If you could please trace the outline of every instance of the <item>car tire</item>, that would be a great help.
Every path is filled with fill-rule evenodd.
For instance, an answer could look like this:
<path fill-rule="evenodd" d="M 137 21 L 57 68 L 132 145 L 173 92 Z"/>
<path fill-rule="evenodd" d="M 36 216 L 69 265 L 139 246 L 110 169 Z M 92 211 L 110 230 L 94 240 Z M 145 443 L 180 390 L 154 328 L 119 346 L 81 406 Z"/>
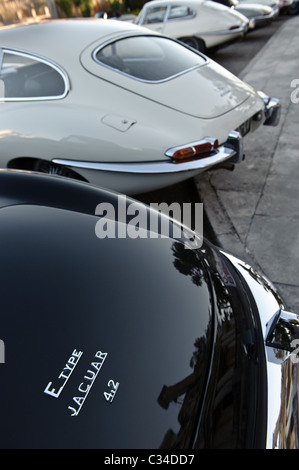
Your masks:
<path fill-rule="evenodd" d="M 182 38 L 181 41 L 185 44 L 200 52 L 205 52 L 205 45 L 203 40 L 193 37 L 185 37 L 187 38 Z"/>
<path fill-rule="evenodd" d="M 296 15 L 299 11 L 299 1 L 297 2 L 292 3 L 288 9 L 288 13 L 291 15 Z"/>
<path fill-rule="evenodd" d="M 33 166 L 33 171 L 61 176 L 62 176 L 83 181 L 87 180 L 71 169 L 62 165 L 60 165 L 44 160 L 36 160 Z"/>

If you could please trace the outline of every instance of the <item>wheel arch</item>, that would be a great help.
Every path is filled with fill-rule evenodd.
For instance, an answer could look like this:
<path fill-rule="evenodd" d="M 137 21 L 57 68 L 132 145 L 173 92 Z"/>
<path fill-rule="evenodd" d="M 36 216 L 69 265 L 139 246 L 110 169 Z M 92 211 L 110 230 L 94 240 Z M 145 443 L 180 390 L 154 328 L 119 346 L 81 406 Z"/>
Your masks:
<path fill-rule="evenodd" d="M 184 36 L 177 39 L 181 40 L 180 41 L 192 48 L 200 52 L 205 52 L 206 48 L 206 46 L 205 41 L 201 38 L 194 36 Z"/>
<path fill-rule="evenodd" d="M 25 170 L 58 175 L 82 181 L 87 181 L 83 176 L 71 169 L 63 165 L 57 164 L 45 159 L 32 157 L 21 156 L 13 159 L 8 162 L 7 167 L 9 169 Z"/>

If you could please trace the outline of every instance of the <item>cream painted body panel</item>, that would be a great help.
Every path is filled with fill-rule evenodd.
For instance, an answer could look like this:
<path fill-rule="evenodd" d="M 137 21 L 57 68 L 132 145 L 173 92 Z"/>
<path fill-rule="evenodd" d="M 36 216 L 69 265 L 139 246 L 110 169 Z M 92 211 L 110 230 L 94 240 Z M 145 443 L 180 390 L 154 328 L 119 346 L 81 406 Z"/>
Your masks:
<path fill-rule="evenodd" d="M 204 119 L 211 119 L 226 113 L 237 107 L 249 97 L 255 96 L 258 102 L 261 102 L 253 89 L 235 76 L 212 60 L 206 58 L 205 63 L 194 69 L 169 80 L 166 80 L 160 83 L 150 83 L 127 76 L 108 67 L 99 64 L 92 60 L 91 56 L 95 46 L 93 45 L 83 52 L 81 56 L 82 65 L 90 72 L 98 77 L 121 87 L 132 93 L 131 101 L 138 100 L 138 95 L 188 115 Z"/>
<path fill-rule="evenodd" d="M 229 133 L 257 113 L 264 110 L 262 101 L 252 89 L 211 61 L 196 70 L 165 82 L 151 85 L 137 80 L 95 63 L 91 57 L 91 52 L 104 41 L 123 34 L 153 34 L 147 30 L 131 24 L 109 20 L 79 21 L 60 21 L 17 28 L 3 28 L 0 32 L 0 46 L 24 51 L 50 58 L 67 72 L 71 88 L 65 98 L 55 100 L 0 102 L 0 166 L 5 169 L 12 160 L 21 157 L 28 157 L 50 161 L 61 159 L 82 162 L 132 163 L 170 161 L 164 154 L 170 148 L 210 137 L 219 139 L 219 145 L 226 141 Z M 137 175 L 75 168 L 75 170 L 92 183 L 131 194 L 175 183 L 199 173 L 201 169 L 184 173 L 153 175 Z M 64 41 L 65 48 L 55 47 L 54 36 L 58 45 Z M 80 26 L 81 40 L 76 33 L 78 22 Z M 40 34 L 40 41 L 36 40 L 36 33 Z M 82 37 L 86 31 L 85 46 Z M 184 90 L 180 97 L 179 90 Z M 263 121 L 253 124 L 258 126 Z"/>
<path fill-rule="evenodd" d="M 47 159 L 60 158 L 89 161 L 112 162 L 133 162 L 169 160 L 164 154 L 169 148 L 208 137 L 218 138 L 220 144 L 225 142 L 230 131 L 236 129 L 241 124 L 262 109 L 260 101 L 253 97 L 247 99 L 233 112 L 211 119 L 195 118 L 152 101 L 139 98 L 133 99 L 130 93 L 125 94 L 123 90 L 115 89 L 114 97 L 116 105 L 100 103 L 94 106 L 88 106 L 84 104 L 88 98 L 75 104 L 67 98 L 63 101 L 24 103 L 2 103 L 0 117 L 0 144 L 1 166 L 6 165 L 10 160 L 19 156 Z M 130 128 L 124 131 L 103 122 L 106 117 L 117 120 L 131 120 L 135 122 Z M 121 111 L 117 105 L 118 97 L 122 99 Z"/>

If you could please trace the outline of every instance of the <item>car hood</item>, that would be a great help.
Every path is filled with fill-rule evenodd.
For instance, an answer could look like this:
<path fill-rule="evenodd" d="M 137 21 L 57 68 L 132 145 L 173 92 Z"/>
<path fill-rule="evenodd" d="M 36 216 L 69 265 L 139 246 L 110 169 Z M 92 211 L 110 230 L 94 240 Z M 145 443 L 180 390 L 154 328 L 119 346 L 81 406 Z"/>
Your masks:
<path fill-rule="evenodd" d="M 106 80 L 125 89 L 131 93 L 140 95 L 147 99 L 151 100 L 180 112 L 186 114 L 199 118 L 211 119 L 222 115 L 230 111 L 246 101 L 248 97 L 256 95 L 253 89 L 215 62 L 207 58 L 204 64 L 194 69 L 181 74 L 168 80 L 157 82 L 147 82 L 136 79 L 101 64 L 95 62 L 92 58 L 93 46 L 84 51 L 81 56 L 81 63 L 87 71 L 102 79 Z"/>
<path fill-rule="evenodd" d="M 156 448 L 170 445 L 176 435 L 182 447 L 189 447 L 198 417 L 199 402 L 202 396 L 210 358 L 212 313 L 209 283 L 204 265 L 195 251 L 187 249 L 178 241 L 169 238 L 161 239 L 99 238 L 95 236 L 95 226 L 99 218 L 85 211 L 94 212 L 97 203 L 118 201 L 112 193 L 98 191 L 88 186 L 55 178 L 54 184 L 46 177 L 27 174 L 23 179 L 12 177 L 1 179 L 0 235 L 5 254 L 2 258 L 4 275 L 1 282 L 1 337 L 6 347 L 5 364 L 0 365 L 1 399 L 1 448 Z M 17 187 L 20 195 L 15 198 L 11 189 Z M 33 194 L 38 194 L 38 201 L 34 201 Z"/>

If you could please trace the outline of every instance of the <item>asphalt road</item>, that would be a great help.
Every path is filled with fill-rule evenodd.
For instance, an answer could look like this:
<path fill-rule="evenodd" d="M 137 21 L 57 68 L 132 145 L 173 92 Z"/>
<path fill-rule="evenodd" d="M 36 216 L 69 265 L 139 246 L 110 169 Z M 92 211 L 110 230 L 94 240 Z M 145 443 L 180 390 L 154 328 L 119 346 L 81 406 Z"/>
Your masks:
<path fill-rule="evenodd" d="M 280 15 L 277 19 L 266 26 L 257 29 L 248 34 L 241 40 L 217 51 L 215 54 L 211 54 L 210 57 L 233 73 L 238 76 L 240 73 L 254 57 L 265 44 L 283 23 L 292 17 L 285 15 Z"/>
<path fill-rule="evenodd" d="M 238 76 L 247 65 L 255 56 L 282 24 L 292 17 L 285 15 L 280 15 L 276 20 L 266 26 L 257 29 L 246 35 L 245 38 L 215 52 L 207 55 L 212 59 L 233 73 Z M 168 205 L 174 202 L 183 203 L 191 203 L 202 202 L 204 205 L 204 200 L 200 201 L 192 178 L 187 181 L 156 191 L 134 196 L 134 198 L 148 204 L 166 202 Z M 209 221 L 204 213 L 204 236 L 217 244 L 212 227 L 212 221 Z"/>

